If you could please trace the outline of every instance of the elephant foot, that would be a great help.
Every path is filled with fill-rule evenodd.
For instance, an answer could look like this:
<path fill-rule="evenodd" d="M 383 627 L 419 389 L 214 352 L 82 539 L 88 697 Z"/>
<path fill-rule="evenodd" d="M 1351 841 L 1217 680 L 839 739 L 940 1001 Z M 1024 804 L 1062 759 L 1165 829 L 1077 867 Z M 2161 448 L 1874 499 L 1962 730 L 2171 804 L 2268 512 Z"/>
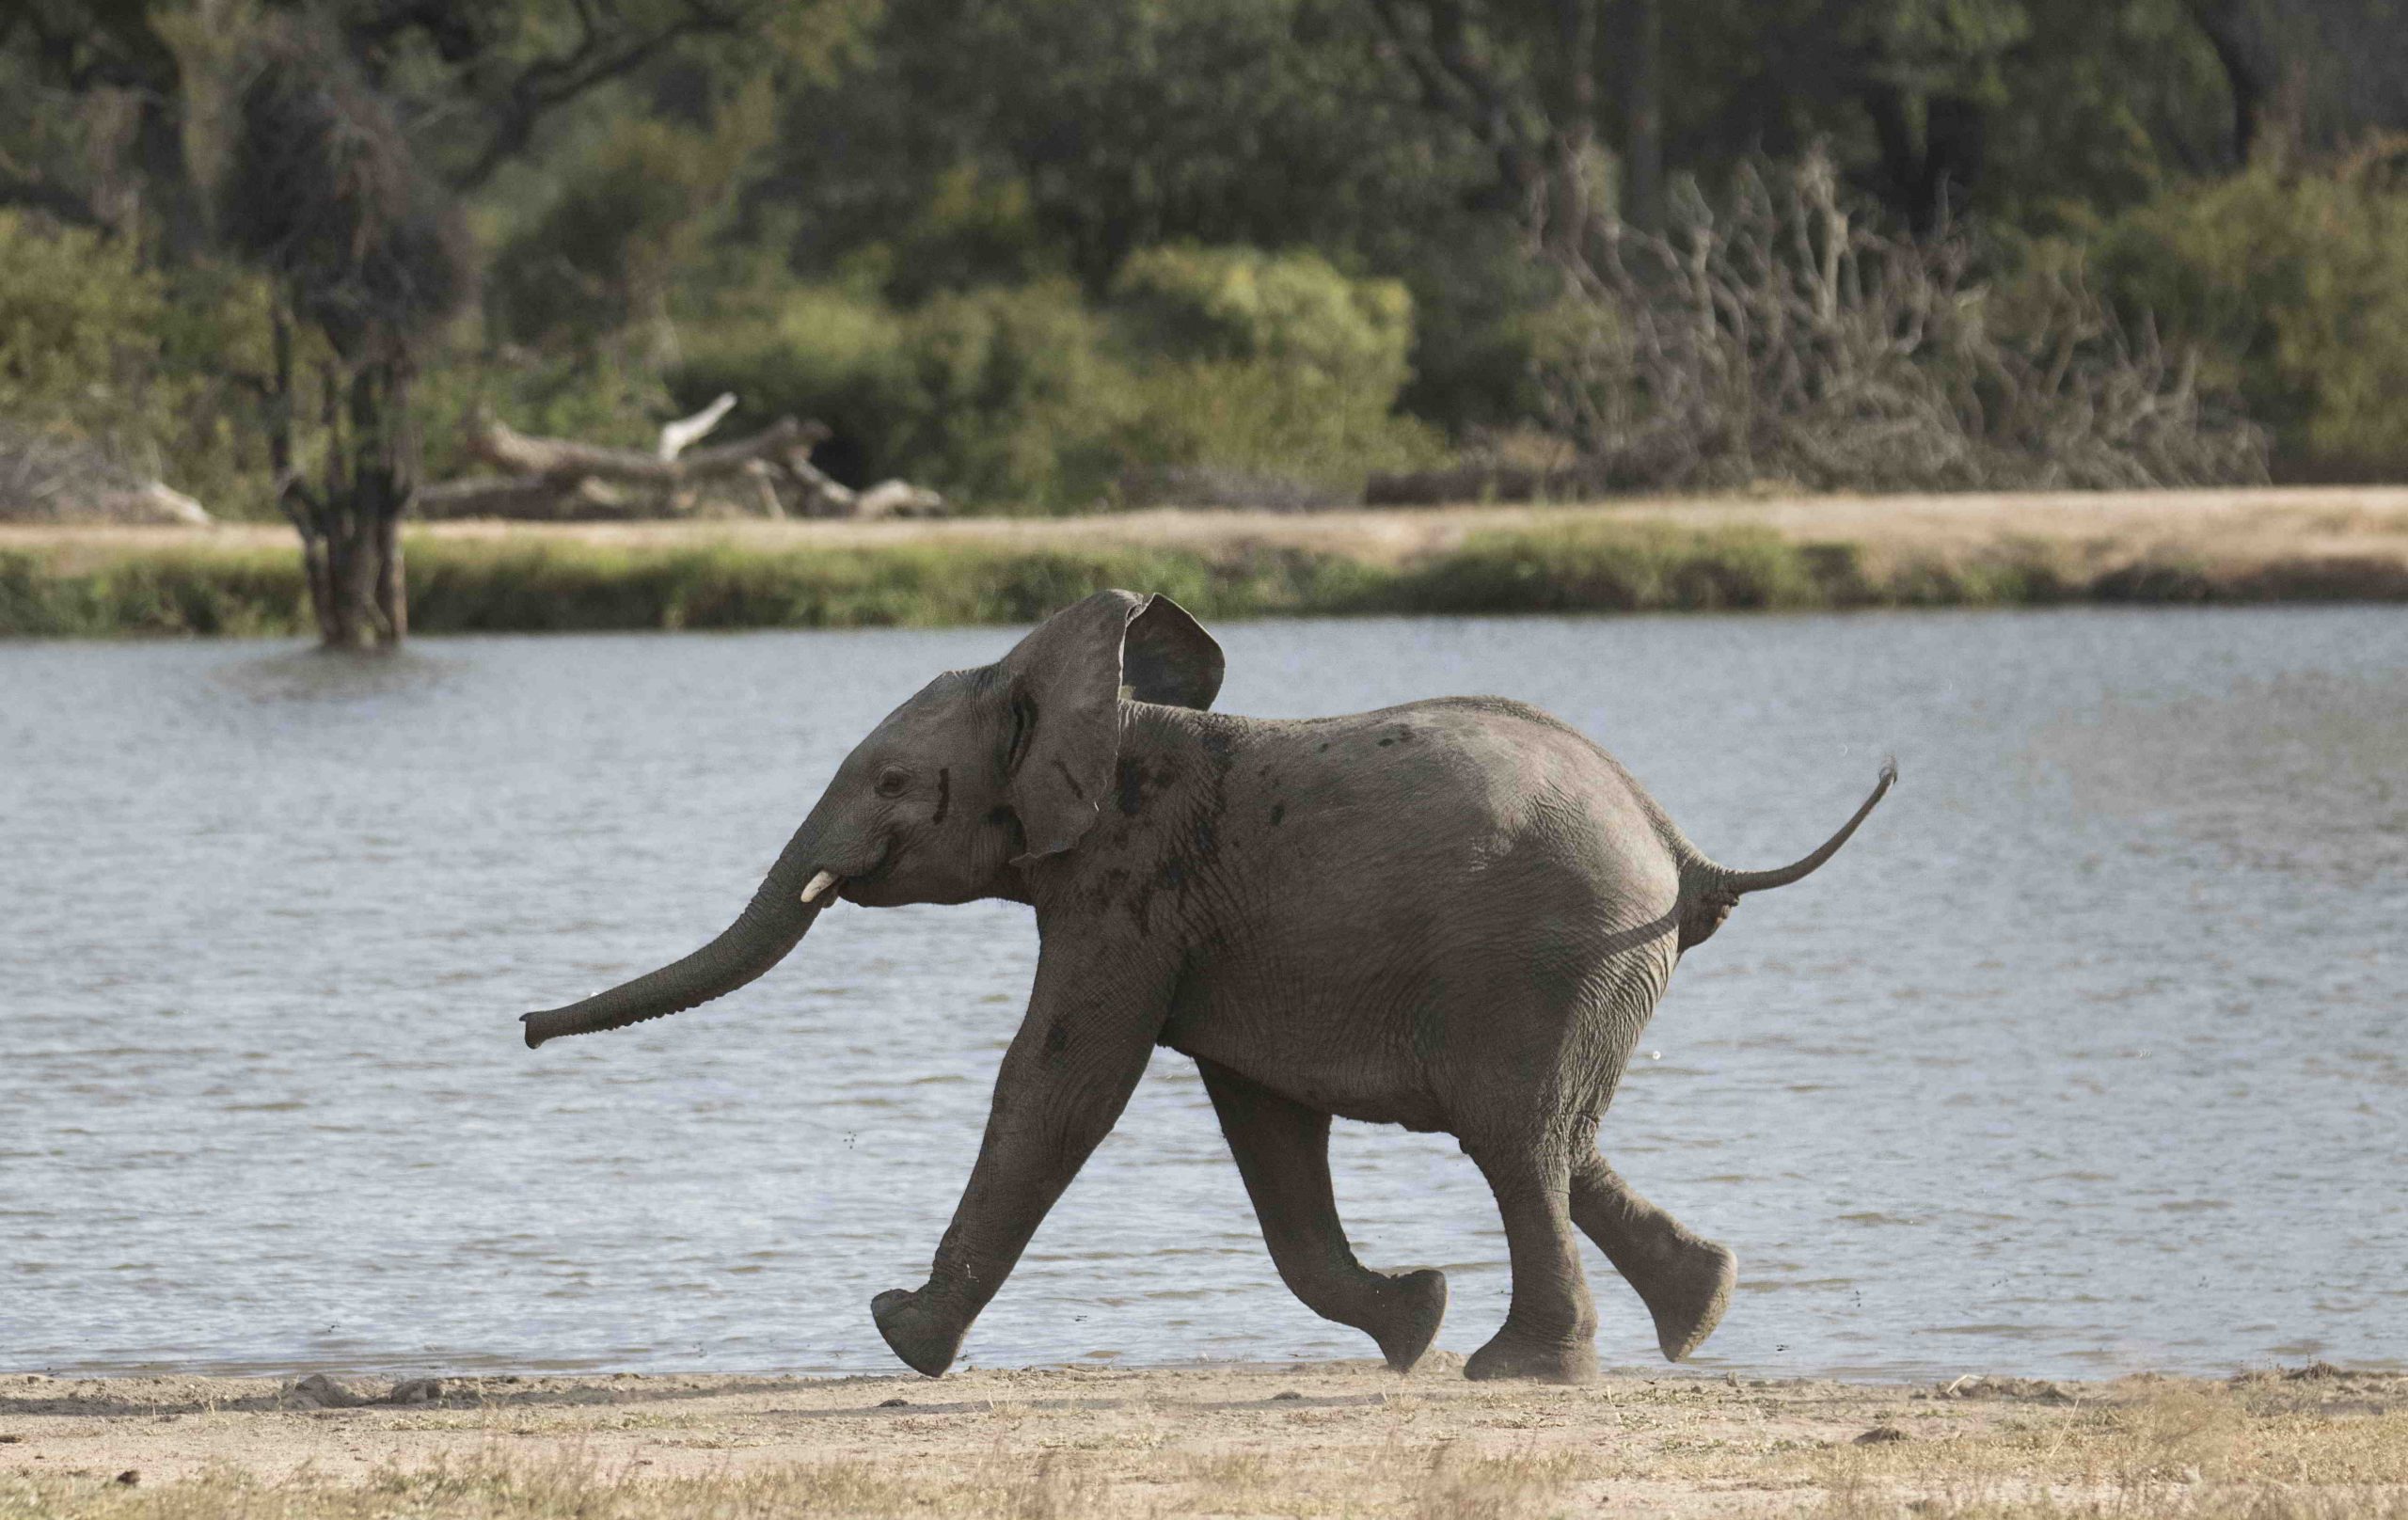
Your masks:
<path fill-rule="evenodd" d="M 967 1332 L 967 1323 L 958 1323 L 925 1304 L 921 1293 L 892 1289 L 876 1296 L 872 1302 L 873 1318 L 882 1338 L 898 1357 L 915 1370 L 930 1378 L 941 1376 L 951 1365 Z"/>
<path fill-rule="evenodd" d="M 1583 1338 L 1573 1342 L 1530 1339 L 1515 1336 L 1510 1328 L 1500 1332 L 1469 1358 L 1464 1370 L 1466 1378 L 1479 1381 L 1518 1379 L 1570 1385 L 1592 1384 L 1601 1376 L 1592 1340 Z"/>
<path fill-rule="evenodd" d="M 1726 1310 L 1736 1278 L 1735 1256 L 1728 1247 L 1713 1242 L 1698 1240 L 1686 1243 L 1680 1261 L 1655 1280 L 1658 1290 L 1643 1294 L 1657 1331 L 1660 1350 L 1668 1361 L 1680 1362 L 1689 1355 L 1712 1334 Z"/>
<path fill-rule="evenodd" d="M 1388 1277 L 1381 1289 L 1378 1322 L 1360 1326 L 1374 1338 L 1389 1369 L 1401 1374 L 1410 1371 L 1429 1348 L 1442 1323 L 1450 1296 L 1445 1275 L 1436 1270 L 1425 1269 Z"/>

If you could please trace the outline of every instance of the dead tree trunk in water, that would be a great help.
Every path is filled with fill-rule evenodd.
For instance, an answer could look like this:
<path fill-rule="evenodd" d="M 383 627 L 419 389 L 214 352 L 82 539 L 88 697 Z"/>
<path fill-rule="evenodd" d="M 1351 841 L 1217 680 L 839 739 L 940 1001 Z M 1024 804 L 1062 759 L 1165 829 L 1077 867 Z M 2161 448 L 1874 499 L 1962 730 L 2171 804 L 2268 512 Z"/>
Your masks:
<path fill-rule="evenodd" d="M 326 16 L 313 13 L 263 18 L 253 40 L 259 59 L 237 97 L 236 126 L 222 190 L 221 218 L 233 243 L 252 254 L 275 281 L 275 369 L 267 409 L 279 502 L 302 541 L 306 578 L 322 640 L 335 649 L 399 644 L 408 628 L 400 522 L 417 489 L 420 453 L 409 404 L 417 356 L 466 297 L 474 271 L 457 203 L 418 164 L 397 117 Z M 320 340 L 316 465 L 306 470 L 294 444 L 299 387 L 294 347 L 304 332 Z"/>
<path fill-rule="evenodd" d="M 275 370 L 270 399 L 270 452 L 278 479 L 278 503 L 301 538 L 305 579 L 321 641 L 326 647 L 351 649 L 392 646 L 407 636 L 406 581 L 399 522 L 416 490 L 419 452 L 408 410 L 409 372 L 404 359 L 363 362 L 346 376 L 330 366 L 322 378 L 320 424 L 326 451 L 323 479 L 313 487 L 294 464 L 292 423 L 294 400 L 291 322 L 279 309 L 274 325 Z"/>
<path fill-rule="evenodd" d="M 388 358 L 365 363 L 354 370 L 343 386 L 343 416 L 329 440 L 327 475 L 319 507 L 317 535 L 325 545 L 325 585 L 332 604 L 320 611 L 320 626 L 329 645 L 356 648 L 397 644 L 407 635 L 406 594 L 399 524 L 416 486 L 417 456 L 408 412 L 409 373 L 404 360 Z"/>

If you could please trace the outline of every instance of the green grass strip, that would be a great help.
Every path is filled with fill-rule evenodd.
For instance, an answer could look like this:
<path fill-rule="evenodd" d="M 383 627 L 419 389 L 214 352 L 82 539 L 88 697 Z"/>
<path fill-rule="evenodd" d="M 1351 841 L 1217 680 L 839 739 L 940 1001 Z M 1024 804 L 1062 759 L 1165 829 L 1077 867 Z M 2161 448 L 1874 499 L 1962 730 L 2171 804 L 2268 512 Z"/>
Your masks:
<path fill-rule="evenodd" d="M 578 542 L 411 537 L 406 548 L 413 629 L 421 633 L 1024 624 L 1097 588 L 1115 585 L 1167 593 L 1201 617 L 1226 619 L 1306 614 L 1791 610 L 1873 607 L 2036 605 L 2069 601 L 2408 600 L 2408 568 L 2384 560 L 2290 561 L 2215 575 L 2192 563 L 2153 562 L 2081 574 L 2042 543 L 2008 542 L 1959 561 L 1904 561 L 1873 574 L 1857 545 L 1793 542 L 1760 528 L 1692 530 L 1656 523 L 1589 523 L 1474 533 L 1458 547 L 1396 567 L 1291 546 L 1241 545 L 1209 550 L 1107 544 L 1085 549 L 929 542 L 827 549 L 719 544 L 630 546 Z M 296 636 L 311 629 L 295 550 L 196 545 L 138 545 L 95 560 L 92 548 L 0 550 L 0 637 Z"/>

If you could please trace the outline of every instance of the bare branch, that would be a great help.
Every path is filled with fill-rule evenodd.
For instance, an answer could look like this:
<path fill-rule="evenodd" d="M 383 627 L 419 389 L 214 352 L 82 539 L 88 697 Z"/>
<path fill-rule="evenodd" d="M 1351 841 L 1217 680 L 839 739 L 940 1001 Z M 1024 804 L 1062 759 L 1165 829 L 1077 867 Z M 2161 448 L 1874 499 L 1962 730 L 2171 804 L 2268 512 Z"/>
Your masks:
<path fill-rule="evenodd" d="M 674 461 L 693 443 L 712 432 L 738 402 L 734 392 L 723 393 L 706 407 L 689 417 L 673 421 L 662 428 L 657 449 L 657 457 L 664 461 Z"/>
<path fill-rule="evenodd" d="M 452 182 L 456 189 L 470 190 L 483 185 L 510 158 L 525 149 L 544 116 L 603 84 L 633 72 L 678 42 L 698 36 L 733 34 L 746 25 L 756 12 L 747 8 L 723 8 L 702 0 L 689 0 L 677 19 L 615 47 L 606 45 L 599 19 L 590 4 L 579 2 L 580 38 L 566 54 L 538 59 L 525 67 L 491 108 L 497 120 L 491 135 L 475 159 Z"/>
<path fill-rule="evenodd" d="M 1841 198 L 1831 165 L 1818 155 L 1791 169 L 1746 168 L 1720 207 L 1691 204 L 1660 237 L 1608 220 L 1548 245 L 1581 316 L 1541 367 L 1555 426 L 1582 458 L 1573 474 L 1579 489 L 1727 489 L 1774 480 L 1819 489 L 2067 488 L 2210 484 L 2265 479 L 2265 435 L 2199 393 L 2194 356 L 2167 353 L 2152 323 L 2131 330 L 2073 275 L 2061 277 L 2020 333 L 1996 332 L 1966 244 L 1955 236 L 1888 236 L 1861 224 Z"/>

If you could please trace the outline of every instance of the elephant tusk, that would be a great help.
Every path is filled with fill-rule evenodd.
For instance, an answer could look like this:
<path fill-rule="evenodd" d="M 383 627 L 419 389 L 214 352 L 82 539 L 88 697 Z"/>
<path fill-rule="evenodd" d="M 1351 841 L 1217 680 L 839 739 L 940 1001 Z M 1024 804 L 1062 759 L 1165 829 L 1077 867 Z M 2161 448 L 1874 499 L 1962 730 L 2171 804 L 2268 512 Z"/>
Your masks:
<path fill-rule="evenodd" d="M 816 873 L 801 891 L 800 901 L 808 905 L 837 884 L 840 879 L 829 871 L 822 869 Z"/>

